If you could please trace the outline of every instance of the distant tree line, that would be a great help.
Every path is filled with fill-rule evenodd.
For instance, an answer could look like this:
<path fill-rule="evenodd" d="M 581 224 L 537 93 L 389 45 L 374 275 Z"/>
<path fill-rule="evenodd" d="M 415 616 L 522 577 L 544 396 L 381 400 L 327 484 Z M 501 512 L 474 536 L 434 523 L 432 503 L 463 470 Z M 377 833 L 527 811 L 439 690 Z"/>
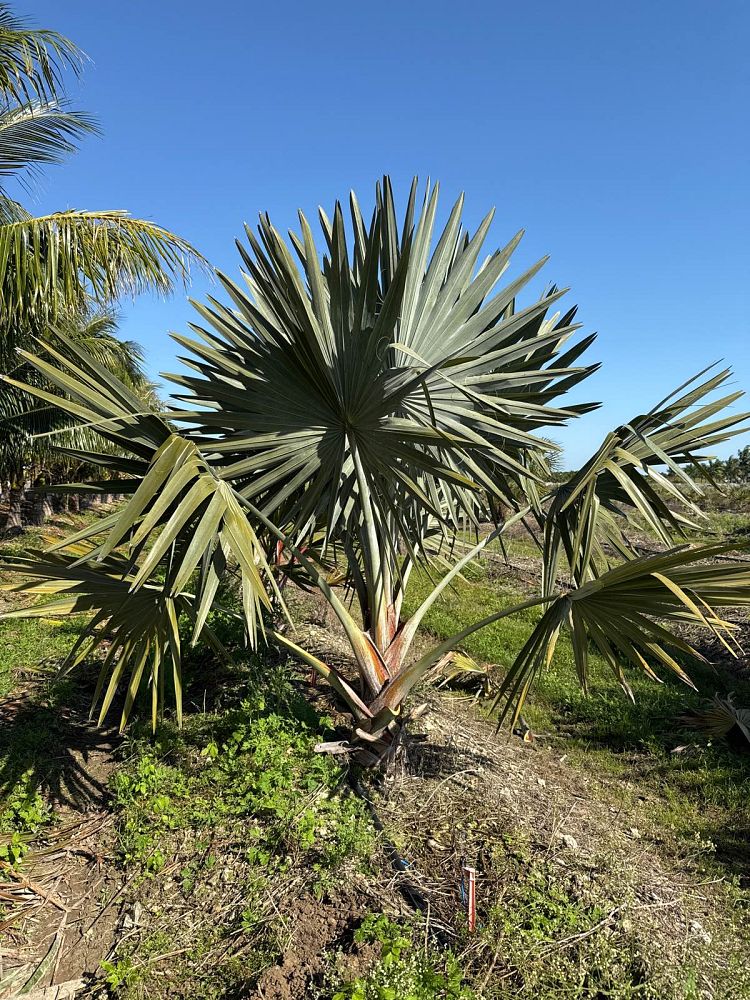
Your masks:
<path fill-rule="evenodd" d="M 717 459 L 705 464 L 705 476 L 712 479 L 718 483 L 739 484 L 750 484 L 750 445 L 746 445 L 735 454 L 723 460 Z"/>

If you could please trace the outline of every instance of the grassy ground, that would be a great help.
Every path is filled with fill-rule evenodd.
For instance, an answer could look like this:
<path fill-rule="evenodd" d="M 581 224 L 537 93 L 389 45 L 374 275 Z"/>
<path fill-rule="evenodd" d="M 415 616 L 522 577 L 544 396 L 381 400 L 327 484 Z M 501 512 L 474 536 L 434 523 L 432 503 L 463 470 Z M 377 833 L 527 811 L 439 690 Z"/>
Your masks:
<path fill-rule="evenodd" d="M 66 655 L 75 640 L 79 630 L 78 622 L 71 618 L 46 622 L 26 621 L 7 621 L 0 626 L 0 698 L 8 693 L 16 682 L 19 676 L 52 667 Z M 42 529 L 32 529 L 13 540 L 3 542 L 0 546 L 0 552 L 4 555 L 17 554 L 25 548 L 41 547 L 44 543 L 45 533 Z M 65 515 L 52 520 L 47 531 L 53 537 L 70 530 L 72 523 L 85 523 L 86 518 L 74 519 Z M 21 603 L 19 599 L 12 599 L 0 592 L 0 609 L 10 604 Z"/>
<path fill-rule="evenodd" d="M 197 651 L 186 665 L 186 725 L 180 732 L 168 721 L 155 736 L 137 722 L 123 741 L 111 740 L 103 770 L 90 773 L 91 746 L 79 743 L 92 682 L 88 674 L 62 684 L 37 668 L 59 662 L 76 637 L 75 622 L 21 622 L 0 624 L 0 665 L 10 720 L 0 739 L 0 862 L 32 882 L 59 826 L 68 829 L 88 813 L 85 786 L 99 782 L 104 790 L 96 804 L 103 831 L 85 845 L 90 856 L 80 877 L 81 927 L 95 926 L 84 965 L 62 947 L 57 980 L 87 967 L 102 995 L 133 1000 L 171 997 L 342 1000 L 550 1000 L 554 997 L 671 1000 L 750 1000 L 746 955 L 749 759 L 680 730 L 678 713 L 717 691 L 736 690 L 738 703 L 750 704 L 748 672 L 693 670 L 698 695 L 668 677 L 660 687 L 634 676 L 635 706 L 627 702 L 601 664 L 596 665 L 592 695 L 582 697 L 565 641 L 526 713 L 537 742 L 494 736 L 483 707 L 464 698 L 426 693 L 433 709 L 405 748 L 404 764 L 385 782 L 351 774 L 335 759 L 314 753 L 317 742 L 337 738 L 327 702 L 286 659 L 276 654 L 254 657 L 226 622 L 216 622 L 235 654 L 230 668 Z M 479 568 L 427 617 L 426 628 L 440 637 L 522 596 L 523 574 L 505 573 L 492 563 Z M 526 612 L 473 636 L 466 650 L 487 663 L 508 664 L 528 634 L 535 612 Z M 23 950 L 30 941 L 43 952 L 57 924 L 35 930 L 39 914 L 16 922 L 10 901 L 0 915 L 6 953 Z M 479 928 L 472 936 L 466 927 L 459 881 L 461 860 L 473 861 L 480 874 Z M 513 543 L 508 556 L 526 566 L 534 551 L 527 541 Z M 428 584 L 417 576 L 408 597 L 414 606 Z M 103 869 L 106 888 L 90 892 Z M 56 868 L 55 893 L 66 885 Z"/>
<path fill-rule="evenodd" d="M 684 663 L 697 689 L 693 691 L 674 675 L 663 670 L 661 685 L 632 669 L 628 677 L 635 701 L 627 699 L 603 659 L 591 654 L 592 680 L 589 696 L 584 695 L 578 683 L 570 640 L 563 632 L 551 667 L 544 673 L 527 704 L 525 715 L 533 731 L 566 754 L 566 758 L 578 767 L 617 778 L 625 791 L 636 795 L 645 788 L 659 793 L 660 799 L 653 822 L 690 840 L 696 836 L 715 845 L 716 862 L 734 877 L 750 877 L 750 858 L 744 850 L 750 836 L 750 771 L 748 755 L 731 752 L 723 741 L 712 743 L 682 725 L 679 717 L 687 710 L 704 706 L 715 694 L 724 695 L 733 692 L 739 705 L 750 705 L 750 672 L 746 658 L 735 661 L 720 656 L 720 667 L 694 662 Z M 505 574 L 497 559 L 471 570 L 470 578 L 429 611 L 423 626 L 441 639 L 463 629 L 471 621 L 522 601 L 527 594 L 511 574 Z M 467 638 L 464 649 L 476 660 L 498 666 L 498 675 L 512 662 L 539 616 L 537 609 L 531 609 L 496 623 Z M 429 590 L 430 582 L 424 575 L 415 577 L 408 595 L 406 613 L 417 606 Z M 527 555 L 528 541 L 511 541 L 508 554 L 511 562 Z M 750 525 L 749 515 L 737 516 L 742 525 Z"/>

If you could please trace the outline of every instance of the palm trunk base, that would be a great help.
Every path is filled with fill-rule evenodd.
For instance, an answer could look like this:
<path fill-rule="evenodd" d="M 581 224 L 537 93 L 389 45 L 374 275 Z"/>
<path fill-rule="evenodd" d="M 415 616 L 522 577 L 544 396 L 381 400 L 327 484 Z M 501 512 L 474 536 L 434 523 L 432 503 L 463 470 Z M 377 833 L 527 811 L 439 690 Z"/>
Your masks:
<path fill-rule="evenodd" d="M 353 742 L 356 748 L 352 756 L 352 761 L 362 767 L 386 769 L 393 760 L 398 750 L 405 728 L 405 723 L 400 721 L 391 723 L 386 730 L 374 738 L 360 729 L 356 729 Z"/>
<path fill-rule="evenodd" d="M 25 491 L 21 489 L 11 488 L 7 494 L 7 509 L 5 515 L 5 521 L 2 530 L 3 536 L 8 538 L 13 537 L 21 533 L 23 529 L 23 513 L 25 498 Z"/>

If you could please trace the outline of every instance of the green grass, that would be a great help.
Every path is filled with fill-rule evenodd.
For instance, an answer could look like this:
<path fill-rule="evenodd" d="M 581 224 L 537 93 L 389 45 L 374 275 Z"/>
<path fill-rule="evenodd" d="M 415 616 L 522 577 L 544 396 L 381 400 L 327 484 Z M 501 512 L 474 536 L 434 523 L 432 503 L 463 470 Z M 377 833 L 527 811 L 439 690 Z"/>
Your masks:
<path fill-rule="evenodd" d="M 54 668 L 63 661 L 79 633 L 80 618 L 43 620 L 12 620 L 0 622 L 0 697 L 8 696 L 22 678 L 30 674 L 38 675 L 0 730 L 0 859 L 16 865 L 22 862 L 32 842 L 54 819 L 53 804 L 63 800 L 76 786 L 77 765 L 69 744 L 70 727 L 59 709 L 71 699 L 72 687 L 68 682 L 54 679 Z M 45 545 L 44 530 L 32 529 L 14 539 L 0 543 L 0 558 Z M 22 597 L 0 593 L 0 606 L 23 606 L 27 601 Z M 75 520 L 76 527 L 97 516 L 92 513 Z M 66 518 L 65 529 L 71 530 L 72 521 Z"/>
<path fill-rule="evenodd" d="M 528 836 L 515 832 L 490 844 L 491 863 L 487 865 L 484 894 L 490 902 L 480 917 L 478 940 L 467 956 L 466 965 L 473 979 L 484 984 L 481 1000 L 589 1000 L 594 997 L 612 1000 L 685 1000 L 702 996 L 694 986 L 709 971 L 715 994 L 740 999 L 750 996 L 750 975 L 746 966 L 741 927 L 742 914 L 722 914 L 722 954 L 708 939 L 694 938 L 686 954 L 682 942 L 662 933 L 655 940 L 640 923 L 629 872 L 620 871 L 621 860 L 615 862 L 603 854 L 590 866 L 561 865 L 530 843 Z M 496 956 L 501 974 L 494 978 L 485 976 L 490 954 Z"/>
<path fill-rule="evenodd" d="M 315 712 L 291 683 L 288 663 L 273 665 L 238 650 L 233 665 L 222 668 L 216 663 L 187 664 L 188 698 L 202 687 L 202 669 L 211 669 L 214 681 L 231 693 L 221 708 L 191 712 L 180 730 L 167 721 L 153 738 L 145 725 L 135 727 L 122 749 L 123 761 L 111 782 L 120 860 L 141 887 L 136 893 L 152 917 L 140 938 L 127 944 L 105 970 L 113 997 L 221 997 L 250 987 L 264 967 L 276 960 L 282 927 L 276 909 L 292 883 L 320 896 L 338 882 L 343 871 L 366 873 L 375 842 L 375 830 L 365 804 L 348 789 L 345 772 L 335 758 L 315 753 L 315 744 L 330 737 L 330 721 Z M 175 926 L 172 915 L 159 913 L 165 897 L 181 907 L 194 905 L 209 913 L 227 890 L 237 893 L 237 902 L 224 908 L 221 920 L 196 932 Z M 177 947 L 185 948 L 179 975 L 165 984 L 163 968 L 153 968 L 153 954 Z M 238 965 L 231 956 L 240 949 L 244 960 Z M 158 943 L 171 937 L 170 948 Z"/>
<path fill-rule="evenodd" d="M 12 620 L 0 623 L 0 698 L 9 692 L 20 674 L 53 668 L 63 660 L 70 650 L 80 631 L 80 624 L 73 618 L 40 620 L 26 619 Z"/>
<path fill-rule="evenodd" d="M 750 817 L 746 808 L 750 797 L 750 757 L 731 751 L 721 740 L 713 744 L 681 726 L 678 716 L 687 709 L 699 707 L 714 695 L 734 691 L 739 705 L 750 705 L 750 679 L 731 672 L 731 668 L 692 663 L 687 667 L 698 691 L 693 691 L 676 677 L 664 671 L 662 685 L 631 669 L 628 675 L 635 701 L 627 699 L 603 659 L 591 653 L 591 690 L 587 697 L 578 684 L 570 641 L 563 632 L 550 668 L 543 673 L 523 712 L 533 730 L 546 736 L 571 762 L 597 773 L 603 772 L 650 790 L 660 797 L 658 822 L 682 837 L 693 839 L 696 834 L 716 847 L 716 855 L 733 875 L 750 876 L 750 864 L 740 850 L 743 839 L 750 835 Z M 447 637 L 482 617 L 522 601 L 526 595 L 474 569 L 471 580 L 460 582 L 446 598 L 436 603 L 424 620 L 424 628 L 439 638 Z M 540 615 L 533 608 L 493 624 L 467 638 L 462 648 L 477 660 L 498 665 L 500 674 L 511 664 Z M 428 593 L 431 585 L 425 574 L 414 575 L 403 611 L 408 615 Z M 673 752 L 682 745 L 688 750 Z"/>
<path fill-rule="evenodd" d="M 73 617 L 68 618 L 41 620 L 25 619 L 0 621 L 0 697 L 5 696 L 14 686 L 21 674 L 47 668 L 52 669 L 62 661 L 68 653 L 80 631 L 80 621 Z M 68 534 L 104 515 L 99 511 L 91 511 L 81 516 L 53 519 L 46 529 L 30 529 L 13 539 L 0 542 L 0 561 L 7 556 L 20 554 L 27 549 L 44 547 L 47 543 L 46 531 L 59 532 L 61 527 Z M 30 602 L 22 596 L 0 593 L 0 607 L 20 607 Z M 8 578 L 0 572 L 0 583 Z"/>
<path fill-rule="evenodd" d="M 278 669 L 272 673 L 273 685 L 247 672 L 249 694 L 236 708 L 216 713 L 194 713 L 181 730 L 166 722 L 153 738 L 147 733 L 127 739 L 127 763 L 116 773 L 112 786 L 120 833 L 121 853 L 126 864 L 140 863 L 152 872 L 163 868 L 162 835 L 177 830 L 209 831 L 227 822 L 243 820 L 247 859 L 263 867 L 294 861 L 300 854 L 321 884 L 348 857 L 366 857 L 371 847 L 371 829 L 361 802 L 341 787 L 345 773 L 332 757 L 314 753 L 315 744 L 325 738 L 329 721 L 316 715 Z"/>
<path fill-rule="evenodd" d="M 746 541 L 750 538 L 750 513 L 727 511 L 709 512 L 709 523 L 712 531 L 729 539 L 734 539 Z"/>

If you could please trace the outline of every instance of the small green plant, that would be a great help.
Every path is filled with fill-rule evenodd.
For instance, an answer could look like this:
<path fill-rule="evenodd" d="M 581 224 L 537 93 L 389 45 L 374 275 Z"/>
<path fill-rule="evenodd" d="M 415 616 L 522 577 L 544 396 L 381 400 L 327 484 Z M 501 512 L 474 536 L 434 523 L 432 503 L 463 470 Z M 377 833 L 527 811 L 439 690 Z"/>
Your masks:
<path fill-rule="evenodd" d="M 365 804 L 348 790 L 345 770 L 334 758 L 315 753 L 315 744 L 329 737 L 330 720 L 318 716 L 298 694 L 284 668 L 267 669 L 264 678 L 243 674 L 244 701 L 222 711 L 191 714 L 181 730 L 165 722 L 154 738 L 141 730 L 124 743 L 124 761 L 111 781 L 117 815 L 121 860 L 147 877 L 141 884 L 148 895 L 168 860 L 178 857 L 181 862 L 174 876 L 180 894 L 201 906 L 205 894 L 214 891 L 217 879 L 235 886 L 238 905 L 217 927 L 203 928 L 185 952 L 185 961 L 202 968 L 203 958 L 226 937 L 243 941 L 242 952 L 258 974 L 276 958 L 277 939 L 270 925 L 277 915 L 269 903 L 270 893 L 304 870 L 308 875 L 308 888 L 321 894 L 345 865 L 365 868 L 374 847 L 374 828 Z M 195 972 L 213 1000 L 228 981 L 245 980 L 251 974 L 243 964 L 229 969 L 229 958 L 207 974 Z M 150 937 L 133 943 L 133 954 L 143 960 L 155 927 L 164 929 L 166 917 L 151 912 L 149 920 Z M 110 974 L 124 977 L 117 994 L 128 995 L 127 969 L 118 967 Z M 149 971 L 140 968 L 139 992 L 152 987 Z"/>
<path fill-rule="evenodd" d="M 6 795 L 5 801 L 0 809 L 0 859 L 14 866 L 22 861 L 28 850 L 28 841 L 50 821 L 52 814 L 50 807 L 46 804 L 35 784 L 34 769 L 28 769 L 18 779 Z"/>
<path fill-rule="evenodd" d="M 28 850 L 28 846 L 18 831 L 14 831 L 9 837 L 0 842 L 0 860 L 6 862 L 13 867 L 22 861 Z"/>
<path fill-rule="evenodd" d="M 101 968 L 104 973 L 104 980 L 111 991 L 115 993 L 119 991 L 127 990 L 136 984 L 140 977 L 140 973 L 130 958 L 125 958 L 112 962 L 105 960 L 101 962 Z"/>
<path fill-rule="evenodd" d="M 459 962 L 453 952 L 427 948 L 417 943 L 414 931 L 395 922 L 382 913 L 367 916 L 355 934 L 355 942 L 377 944 L 380 948 L 380 958 L 366 975 L 339 986 L 333 994 L 333 1000 L 455 1000 L 474 1000 L 476 994 L 463 983 L 463 975 Z"/>
<path fill-rule="evenodd" d="M 194 716 L 184 732 L 165 726 L 153 744 L 145 739 L 134 739 L 131 759 L 115 776 L 111 785 L 121 811 L 120 834 L 124 861 L 140 861 L 149 871 L 158 871 L 163 861 L 160 839 L 178 829 L 209 830 L 241 819 L 247 858 L 257 867 L 278 870 L 287 861 L 306 853 L 321 887 L 330 874 L 352 857 L 364 864 L 373 846 L 373 826 L 363 803 L 343 786 L 344 771 L 331 757 L 314 753 L 314 747 L 330 724 L 328 719 L 316 716 L 280 672 L 274 673 L 235 709 L 220 716 Z"/>

